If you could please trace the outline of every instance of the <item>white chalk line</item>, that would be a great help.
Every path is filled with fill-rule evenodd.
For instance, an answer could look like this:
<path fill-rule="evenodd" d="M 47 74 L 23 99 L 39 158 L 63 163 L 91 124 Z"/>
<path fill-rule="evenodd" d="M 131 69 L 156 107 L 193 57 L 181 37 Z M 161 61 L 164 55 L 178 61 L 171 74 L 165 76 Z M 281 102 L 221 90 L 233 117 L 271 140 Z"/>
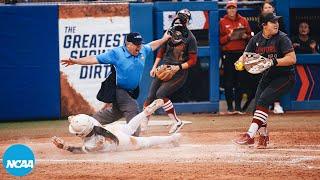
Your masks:
<path fill-rule="evenodd" d="M 304 149 L 298 148 L 274 148 L 260 149 L 256 149 L 252 148 L 249 150 L 256 150 L 260 152 L 265 151 L 284 151 L 301 152 L 320 152 L 320 149 L 312 149 L 302 148 Z M 234 144 L 204 144 L 181 144 L 180 147 L 201 147 L 205 146 L 210 147 L 226 147 L 224 148 L 231 147 L 239 147 L 239 150 L 242 147 L 243 147 L 245 151 L 245 147 L 247 146 L 239 146 Z M 308 147 L 312 147 L 314 146 L 310 146 Z"/>
<path fill-rule="evenodd" d="M 92 160 L 88 159 L 86 160 L 82 159 L 78 160 L 72 159 L 36 159 L 36 164 L 49 163 L 99 163 L 118 164 L 123 164 L 128 162 L 115 162 L 103 160 L 95 159 L 97 160 Z M 301 158 L 292 159 L 292 160 L 287 162 L 285 161 L 278 161 L 280 160 L 274 161 L 275 160 L 271 161 L 274 163 L 290 165 L 295 166 L 304 166 L 308 168 L 309 169 L 320 169 L 320 166 L 315 166 L 309 165 L 303 162 L 304 161 L 315 160 L 314 158 L 310 157 L 299 157 Z M 237 160 L 238 162 L 228 160 L 226 161 L 222 161 L 225 163 L 229 163 L 234 164 L 234 163 L 238 164 L 245 163 L 264 163 L 267 161 L 263 160 Z M 181 163 L 188 163 L 188 161 L 182 161 L 184 162 L 180 162 Z M 135 162 L 138 163 L 144 163 L 142 162 Z M 191 163 L 195 161 L 189 161 Z M 203 161 L 206 162 L 211 162 L 209 161 Z M 0 159 L 1 161 L 2 163 L 2 159 Z M 153 163 L 157 163 L 159 162 L 155 162 Z M 180 163 L 178 162 L 176 162 L 174 163 Z M 319 159 L 320 159 L 320 158 L 316 158 Z"/>
<path fill-rule="evenodd" d="M 167 126 L 173 124 L 174 121 L 170 120 L 151 120 L 148 122 L 148 126 Z M 125 124 L 128 122 L 124 121 L 118 121 L 114 122 L 114 124 Z M 192 122 L 190 121 L 183 121 L 185 125 L 186 124 L 192 124 Z"/>

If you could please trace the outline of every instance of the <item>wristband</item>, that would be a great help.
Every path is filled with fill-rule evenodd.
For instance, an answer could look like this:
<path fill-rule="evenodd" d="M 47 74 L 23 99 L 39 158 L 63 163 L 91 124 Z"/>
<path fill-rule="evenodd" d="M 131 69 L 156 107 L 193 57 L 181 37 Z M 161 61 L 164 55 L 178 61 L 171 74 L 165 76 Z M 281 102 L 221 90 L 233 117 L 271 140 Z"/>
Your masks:
<path fill-rule="evenodd" d="M 276 66 L 278 63 L 277 59 L 273 59 L 272 62 L 273 60 L 273 66 Z"/>

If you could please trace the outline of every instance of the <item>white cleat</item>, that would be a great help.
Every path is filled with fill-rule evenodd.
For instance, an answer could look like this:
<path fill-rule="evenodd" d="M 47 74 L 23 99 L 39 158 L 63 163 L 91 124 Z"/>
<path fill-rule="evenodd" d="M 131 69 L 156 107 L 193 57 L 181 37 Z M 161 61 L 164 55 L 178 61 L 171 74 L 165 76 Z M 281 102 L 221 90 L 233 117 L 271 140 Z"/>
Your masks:
<path fill-rule="evenodd" d="M 274 114 L 283 114 L 284 112 L 283 108 L 278 104 L 277 104 L 275 105 L 274 106 L 274 111 L 273 109 Z"/>
<path fill-rule="evenodd" d="M 164 101 L 161 99 L 157 99 L 155 100 L 149 105 L 144 109 L 144 111 L 146 115 L 146 116 L 150 116 L 151 115 L 158 109 L 164 105 Z"/>
<path fill-rule="evenodd" d="M 178 121 L 174 123 L 171 127 L 169 131 L 169 134 L 171 134 L 179 132 L 180 130 L 184 125 L 185 124 L 181 121 Z"/>

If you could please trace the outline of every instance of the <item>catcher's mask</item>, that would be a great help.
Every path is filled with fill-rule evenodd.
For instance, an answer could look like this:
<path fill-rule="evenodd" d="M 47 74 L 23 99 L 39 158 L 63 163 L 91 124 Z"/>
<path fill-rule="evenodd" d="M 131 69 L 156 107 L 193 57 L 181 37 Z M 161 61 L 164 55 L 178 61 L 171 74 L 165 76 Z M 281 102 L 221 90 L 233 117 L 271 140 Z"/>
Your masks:
<path fill-rule="evenodd" d="M 189 10 L 187 9 L 183 9 L 177 12 L 177 16 L 180 20 L 182 24 L 186 25 L 190 20 L 191 18 L 191 14 Z"/>
<path fill-rule="evenodd" d="M 188 32 L 186 28 L 183 24 L 181 24 L 179 20 L 174 20 L 173 25 L 168 31 L 171 36 L 170 40 L 169 41 L 169 45 L 172 46 L 177 46 L 183 43 L 185 43 L 185 38 L 189 37 L 188 36 Z"/>
<path fill-rule="evenodd" d="M 181 24 L 181 20 L 177 18 L 176 19 L 175 18 L 171 24 L 171 27 L 169 29 L 169 33 L 171 33 L 175 31 L 179 31 L 181 32 L 183 37 L 186 38 L 188 37 L 188 30 L 186 26 L 182 23 Z M 170 34 L 171 36 L 173 35 L 171 34 Z"/>
<path fill-rule="evenodd" d="M 168 42 L 169 45 L 173 47 L 178 46 L 184 43 L 185 43 L 185 41 L 183 37 L 181 32 L 179 31 L 175 31 L 170 35 L 172 36 Z"/>
<path fill-rule="evenodd" d="M 84 114 L 80 114 L 75 116 L 69 116 L 68 119 L 69 123 L 70 121 L 69 127 L 69 131 L 70 133 L 75 135 L 79 137 L 84 137 L 88 135 L 92 130 L 94 126 L 93 121 L 91 121 L 91 118 L 93 118 L 89 116 Z"/>

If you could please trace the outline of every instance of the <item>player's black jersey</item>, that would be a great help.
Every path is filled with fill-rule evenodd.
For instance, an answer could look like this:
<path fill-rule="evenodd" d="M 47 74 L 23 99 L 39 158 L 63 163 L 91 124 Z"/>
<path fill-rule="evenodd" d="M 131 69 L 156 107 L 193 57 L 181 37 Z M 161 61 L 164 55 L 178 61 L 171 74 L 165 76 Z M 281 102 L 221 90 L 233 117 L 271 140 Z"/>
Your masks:
<path fill-rule="evenodd" d="M 186 39 L 185 47 L 183 49 L 181 46 L 177 47 L 173 47 L 171 46 L 167 43 L 163 46 L 165 46 L 165 52 L 163 58 L 164 63 L 167 64 L 181 64 L 189 60 L 189 53 L 197 53 L 197 42 L 195 37 L 192 32 L 188 29 L 188 36 Z"/>
<path fill-rule="evenodd" d="M 283 58 L 285 54 L 294 51 L 291 40 L 289 38 L 286 34 L 280 31 L 269 39 L 264 38 L 262 34 L 262 30 L 250 39 L 246 48 L 245 52 L 253 52 L 261 55 L 268 58 L 273 59 Z M 280 67 L 278 66 L 274 66 L 270 68 L 264 72 L 264 76 L 275 77 L 281 75 L 287 74 L 294 73 L 294 66 L 292 65 L 290 66 L 284 66 Z"/>

